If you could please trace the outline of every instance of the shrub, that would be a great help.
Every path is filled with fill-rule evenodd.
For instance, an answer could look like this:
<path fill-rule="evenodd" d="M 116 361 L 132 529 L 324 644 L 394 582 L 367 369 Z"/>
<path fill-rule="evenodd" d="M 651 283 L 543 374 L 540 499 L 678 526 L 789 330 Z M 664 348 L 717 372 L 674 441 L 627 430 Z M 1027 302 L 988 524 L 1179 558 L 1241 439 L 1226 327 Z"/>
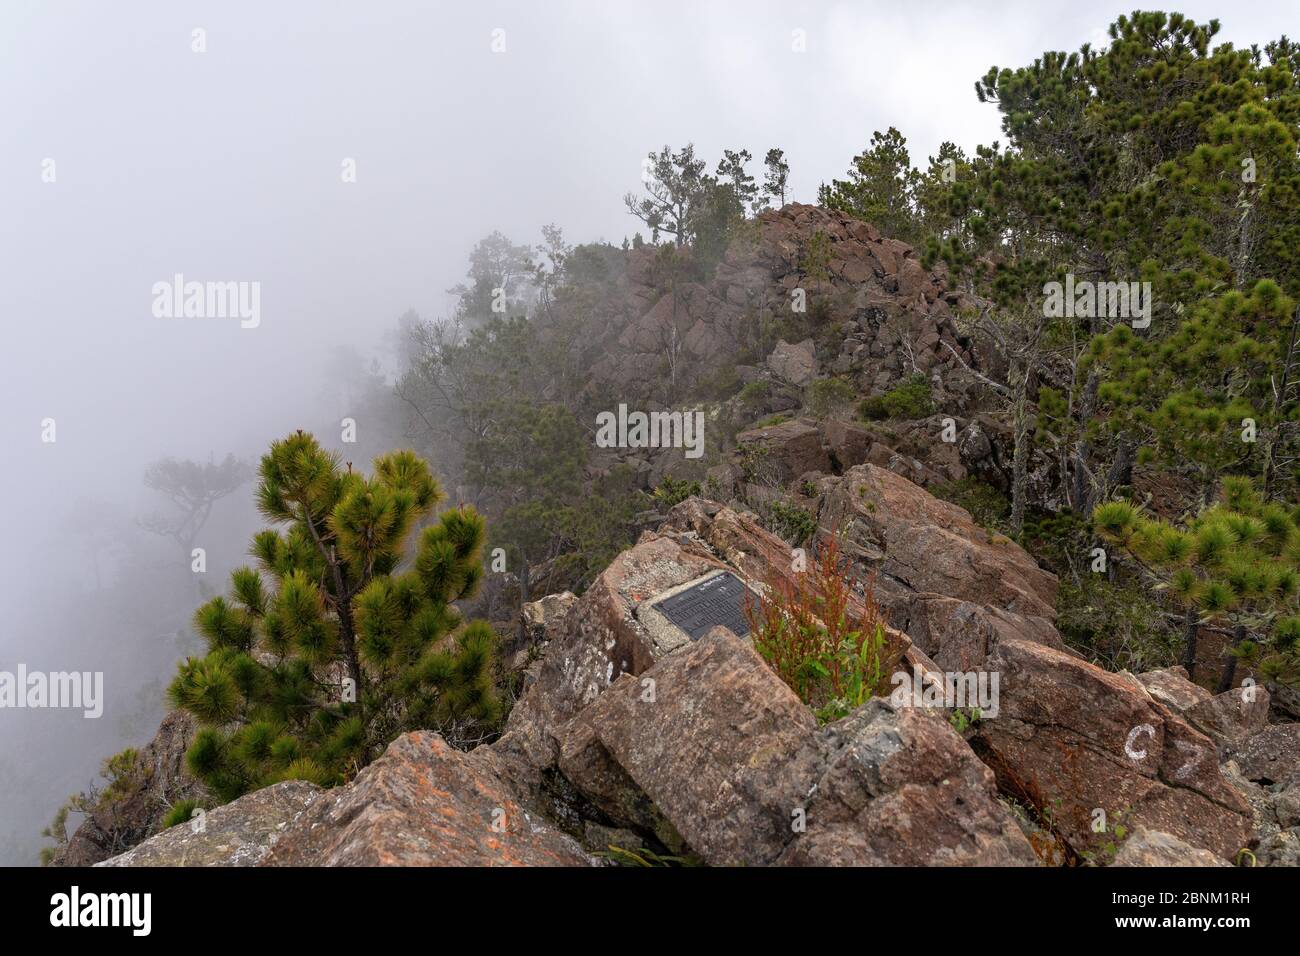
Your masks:
<path fill-rule="evenodd" d="M 841 378 L 823 378 L 812 382 L 808 389 L 807 406 L 812 415 L 818 419 L 824 419 L 850 406 L 855 394 L 851 385 Z"/>
<path fill-rule="evenodd" d="M 766 506 L 765 522 L 769 530 L 794 545 L 801 545 L 811 537 L 816 530 L 816 520 L 810 512 L 803 508 L 778 501 L 773 501 Z"/>
<path fill-rule="evenodd" d="M 251 551 L 258 565 L 234 570 L 230 595 L 213 598 L 195 612 L 195 627 L 208 643 L 208 655 L 183 662 L 167 692 L 173 705 L 193 714 L 201 726 L 186 754 L 187 767 L 223 802 L 283 779 L 303 779 L 327 786 L 346 780 L 404 730 L 431 727 L 453 742 L 479 739 L 495 725 L 500 710 L 493 681 L 495 635 L 484 621 L 462 622 L 453 602 L 473 596 L 482 574 L 483 520 L 469 507 L 447 510 L 435 524 L 416 530 L 443 496 L 425 461 L 404 450 L 376 458 L 372 478 L 343 464 L 302 430 L 274 444 L 261 462 L 258 504 L 263 516 L 279 526 L 255 534 Z"/>
<path fill-rule="evenodd" d="M 769 581 L 762 597 L 748 600 L 745 609 L 755 648 L 777 675 L 814 711 L 821 722 L 829 722 L 845 716 L 887 686 L 884 621 L 870 587 L 866 587 L 860 612 L 853 608 L 853 590 L 841 571 L 836 539 L 832 535 L 809 570 L 799 576 L 797 585 L 780 576 Z"/>
<path fill-rule="evenodd" d="M 687 498 L 701 493 L 701 487 L 699 481 L 683 480 L 676 480 L 666 474 L 661 484 L 654 489 L 652 496 L 657 507 L 665 509 L 669 509 Z"/>
<path fill-rule="evenodd" d="M 1148 590 L 1134 583 L 1112 584 L 1101 574 L 1084 573 L 1077 584 L 1068 577 L 1062 580 L 1058 597 L 1058 628 L 1066 643 L 1096 664 L 1112 671 L 1127 670 L 1136 673 L 1168 666 L 1178 661 L 1179 634 L 1165 622 L 1160 609 L 1151 598 Z"/>
<path fill-rule="evenodd" d="M 161 825 L 164 830 L 173 826 L 190 821 L 193 817 L 194 811 L 200 807 L 200 803 L 196 800 L 190 799 L 183 799 L 172 805 L 163 818 Z"/>
<path fill-rule="evenodd" d="M 918 419 L 930 415 L 934 410 L 930 384 L 924 375 L 914 374 L 895 388 L 881 395 L 864 399 L 859 406 L 859 415 L 864 419 L 874 421 L 889 419 Z"/>
<path fill-rule="evenodd" d="M 770 383 L 763 380 L 755 380 L 744 385 L 740 390 L 737 396 L 737 400 L 741 407 L 749 411 L 753 411 L 759 408 L 766 400 L 770 391 Z"/>

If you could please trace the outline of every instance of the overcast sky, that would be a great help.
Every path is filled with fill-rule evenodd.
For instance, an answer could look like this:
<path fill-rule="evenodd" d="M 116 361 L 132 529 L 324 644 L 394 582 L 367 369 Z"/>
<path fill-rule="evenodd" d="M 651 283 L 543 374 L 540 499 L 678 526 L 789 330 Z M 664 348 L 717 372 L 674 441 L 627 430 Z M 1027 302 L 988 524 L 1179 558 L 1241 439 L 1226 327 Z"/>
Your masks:
<path fill-rule="evenodd" d="M 319 383 L 323 355 L 342 342 L 370 352 L 404 309 L 442 315 L 474 241 L 497 228 L 519 242 L 537 242 L 541 225 L 557 222 L 571 241 L 620 240 L 634 230 L 620 197 L 636 187 L 646 150 L 693 141 L 712 166 L 723 148 L 747 148 L 759 159 L 773 145 L 787 151 L 794 200 L 812 201 L 818 183 L 842 173 L 876 128 L 899 127 L 920 163 L 945 139 L 967 148 L 999 138 L 996 110 L 975 101 L 972 84 L 990 65 L 1023 66 L 1043 51 L 1103 40 L 1107 24 L 1131 3 L 753 2 L 336 2 L 78 2 L 5 0 L 0 7 L 0 387 L 0 510 L 5 525 L 0 560 L 6 610 L 0 630 L 0 669 L 42 654 L 53 612 L 40 581 L 54 580 L 63 540 L 52 530 L 65 507 L 88 494 L 132 506 L 145 462 L 163 453 L 195 457 L 256 449 L 296 426 L 336 412 Z M 155 318 L 151 286 L 178 273 L 189 279 L 260 282 L 261 325 L 244 330 L 236 319 Z M 1294 2 L 1182 3 L 1189 16 L 1224 19 L 1223 40 L 1265 43 L 1294 23 Z M 57 442 L 41 443 L 41 421 L 56 420 Z M 341 178 L 347 158 L 356 161 L 356 182 Z M 31 666 L 76 667 L 48 655 Z M 194 52 L 195 29 L 204 31 L 205 53 Z"/>

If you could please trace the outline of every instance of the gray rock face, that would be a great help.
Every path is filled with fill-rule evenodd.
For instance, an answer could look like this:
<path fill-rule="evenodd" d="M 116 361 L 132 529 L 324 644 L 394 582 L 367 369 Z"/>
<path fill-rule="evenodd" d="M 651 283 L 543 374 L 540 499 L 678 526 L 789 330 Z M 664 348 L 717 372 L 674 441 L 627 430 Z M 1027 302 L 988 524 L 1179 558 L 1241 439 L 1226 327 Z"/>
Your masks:
<path fill-rule="evenodd" d="M 190 822 L 174 825 L 125 853 L 97 864 L 110 867 L 141 866 L 252 866 L 261 863 L 274 844 L 299 816 L 322 796 L 320 788 L 304 781 L 287 781 L 248 794 L 232 802 L 194 817 Z"/>
<path fill-rule="evenodd" d="M 1247 739 L 1267 727 L 1271 695 L 1264 687 L 1252 685 L 1248 687 L 1238 687 L 1197 703 L 1184 712 L 1189 722 L 1207 735 L 1223 748 Z"/>
<path fill-rule="evenodd" d="M 1141 827 L 1137 827 L 1121 846 L 1111 865 L 1118 867 L 1228 867 L 1229 863 L 1207 850 L 1192 846 L 1170 834 Z"/>
<path fill-rule="evenodd" d="M 1242 776 L 1249 780 L 1266 784 L 1287 782 L 1300 773 L 1300 724 L 1275 724 L 1267 727 L 1230 748 L 1229 755 L 1239 766 Z"/>
<path fill-rule="evenodd" d="M 1198 704 L 1210 700 L 1213 695 L 1208 691 L 1190 681 L 1187 670 L 1180 665 L 1135 675 L 1153 698 L 1167 706 L 1176 713 L 1182 714 Z"/>
<path fill-rule="evenodd" d="M 594 862 L 574 839 L 551 826 L 522 797 L 524 791 L 505 757 L 486 746 L 467 753 L 452 749 L 435 733 L 413 733 L 397 738 L 382 757 L 361 772 L 353 782 L 328 792 L 285 828 L 262 864 L 272 866 L 582 866 Z"/>
<path fill-rule="evenodd" d="M 790 384 L 801 387 L 808 385 L 815 376 L 817 367 L 813 343 L 811 339 L 793 345 L 784 341 L 779 341 L 767 361 L 768 367 L 776 377 Z"/>

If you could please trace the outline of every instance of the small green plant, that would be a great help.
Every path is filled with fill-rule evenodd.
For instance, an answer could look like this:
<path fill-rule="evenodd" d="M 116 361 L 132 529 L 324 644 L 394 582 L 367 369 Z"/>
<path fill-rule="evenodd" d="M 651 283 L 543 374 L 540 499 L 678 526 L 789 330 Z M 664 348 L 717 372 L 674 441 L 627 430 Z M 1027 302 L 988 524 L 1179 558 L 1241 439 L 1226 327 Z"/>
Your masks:
<path fill-rule="evenodd" d="M 850 407 L 855 396 L 854 388 L 846 381 L 840 378 L 821 378 L 809 384 L 806 404 L 810 413 L 819 420 L 825 419 Z"/>
<path fill-rule="evenodd" d="M 1085 861 L 1097 865 L 1107 865 L 1112 862 L 1129 833 L 1128 827 L 1123 822 L 1130 809 L 1127 807 L 1113 815 L 1113 819 L 1107 820 L 1104 830 L 1094 830 L 1098 835 L 1100 842 L 1093 850 L 1085 851 L 1080 854 Z"/>
<path fill-rule="evenodd" d="M 972 477 L 945 483 L 934 489 L 936 496 L 955 504 L 969 512 L 974 520 L 986 529 L 1001 530 L 1006 528 L 1006 523 L 1010 516 L 1011 503 L 1007 495 L 988 483 Z"/>
<path fill-rule="evenodd" d="M 755 649 L 782 680 L 805 702 L 823 724 L 843 717 L 880 692 L 885 684 L 887 641 L 883 618 L 870 587 L 866 587 L 860 608 L 854 606 L 854 594 L 841 569 L 836 538 L 832 534 L 811 567 L 794 582 L 784 577 L 773 577 L 760 598 L 748 600 L 745 608 Z"/>
<path fill-rule="evenodd" d="M 102 792 L 103 799 L 109 803 L 119 802 L 140 786 L 148 775 L 148 771 L 143 765 L 138 751 L 134 748 L 127 748 L 105 760 L 101 772 L 107 782 Z"/>
<path fill-rule="evenodd" d="M 676 480 L 670 475 L 665 475 L 664 479 L 651 493 L 657 508 L 668 509 L 685 500 L 701 493 L 701 487 L 698 481 L 684 480 Z"/>
<path fill-rule="evenodd" d="M 829 267 L 831 256 L 831 246 L 829 234 L 822 230 L 817 230 L 810 238 L 806 249 L 800 263 L 800 268 L 810 280 L 817 282 L 824 282 L 830 279 Z"/>
<path fill-rule="evenodd" d="M 761 406 L 769 396 L 770 388 L 770 383 L 763 380 L 755 380 L 744 385 L 737 395 L 736 400 L 740 406 L 752 412 Z"/>
<path fill-rule="evenodd" d="M 610 860 L 618 865 L 644 868 L 693 867 L 700 866 L 701 862 L 698 858 L 691 856 L 668 855 L 658 853 L 645 847 L 641 847 L 635 850 L 610 844 L 605 851 L 599 851 L 595 855 Z"/>
<path fill-rule="evenodd" d="M 198 800 L 191 799 L 183 799 L 172 805 L 164 816 L 161 825 L 163 829 L 167 829 L 178 824 L 190 821 L 193 817 L 194 811 L 202 807 Z"/>
<path fill-rule="evenodd" d="M 916 419 L 923 418 L 933 413 L 934 409 L 930 384 L 924 375 L 914 374 L 896 387 L 882 395 L 866 398 L 860 403 L 858 411 L 861 418 L 872 421 L 891 419 Z"/>
<path fill-rule="evenodd" d="M 791 420 L 791 415 L 783 413 L 778 413 L 767 417 L 754 424 L 753 428 L 764 428 L 782 424 Z"/>
<path fill-rule="evenodd" d="M 779 501 L 771 501 L 766 508 L 766 526 L 776 535 L 797 546 L 803 544 L 815 533 L 817 526 L 816 518 L 806 509 Z"/>
<path fill-rule="evenodd" d="M 949 722 L 957 733 L 964 734 L 966 730 L 978 723 L 982 715 L 980 708 L 954 708 L 949 717 Z"/>

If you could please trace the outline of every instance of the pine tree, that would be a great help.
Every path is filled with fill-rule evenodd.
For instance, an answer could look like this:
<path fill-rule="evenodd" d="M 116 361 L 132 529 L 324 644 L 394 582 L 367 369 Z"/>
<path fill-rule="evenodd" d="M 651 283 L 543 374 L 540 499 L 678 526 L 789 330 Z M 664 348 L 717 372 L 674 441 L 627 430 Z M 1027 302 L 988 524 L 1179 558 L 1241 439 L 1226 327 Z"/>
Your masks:
<path fill-rule="evenodd" d="M 762 189 L 762 195 L 777 203 L 779 208 L 785 206 L 789 174 L 789 166 L 784 157 L 784 151 L 778 148 L 773 148 L 768 150 L 764 160 L 765 174 Z"/>
<path fill-rule="evenodd" d="M 1103 538 L 1119 543 L 1138 561 L 1145 574 L 1169 594 L 1183 612 L 1186 647 L 1182 663 L 1194 677 L 1197 635 L 1202 627 L 1220 625 L 1232 633 L 1231 649 L 1220 676 L 1219 693 L 1232 687 L 1239 658 L 1258 667 L 1265 680 L 1295 685 L 1300 677 L 1300 507 L 1287 508 L 1265 500 L 1247 477 L 1229 477 L 1223 481 L 1223 500 L 1204 509 L 1184 527 L 1142 515 L 1129 501 L 1117 500 L 1100 505 L 1093 514 L 1094 527 Z"/>
<path fill-rule="evenodd" d="M 1257 297 L 1263 279 L 1288 298 L 1300 295 L 1300 100 L 1300 58 L 1289 39 L 1241 50 L 1215 43 L 1219 22 L 1199 24 L 1179 14 L 1140 12 L 1114 21 L 1107 46 L 1086 44 L 1075 53 L 1047 52 L 1026 68 L 991 70 L 975 84 L 979 100 L 997 104 L 1008 145 L 979 148 L 967 182 L 951 192 L 949 209 L 964 225 L 958 234 L 932 239 L 928 258 L 943 257 L 954 270 L 978 283 L 979 291 L 1003 302 L 1007 288 L 1022 289 L 1069 271 L 1083 281 L 1150 281 L 1155 307 L 1150 328 L 1134 340 L 1197 339 L 1201 348 L 1228 323 L 1213 301 L 1233 291 Z M 1135 383 L 1102 384 L 1110 369 L 1079 354 L 1066 402 L 1086 426 L 1074 430 L 1069 502 L 1083 513 L 1125 481 L 1136 449 L 1161 429 L 1168 440 L 1179 427 L 1192 433 L 1176 452 L 1211 475 L 1224 466 L 1224 447 L 1215 436 L 1234 418 L 1265 419 L 1263 404 L 1272 404 L 1270 430 L 1264 435 L 1269 461 L 1288 459 L 1289 451 L 1274 446 L 1292 439 L 1279 424 L 1289 413 L 1284 402 L 1260 403 L 1245 396 L 1244 380 L 1260 371 L 1254 356 L 1247 374 L 1231 374 L 1226 385 L 1186 383 L 1163 374 L 1162 423 L 1149 416 L 1141 428 L 1096 427 L 1119 407 L 1111 401 Z M 1076 320 L 1079 341 L 1113 332 L 1127 335 L 1126 318 L 1093 313 Z M 1272 327 L 1248 331 L 1247 337 L 1280 353 L 1277 342 L 1287 325 L 1271 312 Z M 1150 414 L 1157 404 L 1152 390 L 1141 400 Z M 1271 464 L 1261 466 L 1272 489 Z M 1112 424 L 1132 424 L 1123 413 Z"/>
<path fill-rule="evenodd" d="M 420 533 L 408 562 L 408 540 L 419 522 L 430 515 L 443 496 L 426 463 L 408 450 L 378 457 L 368 479 L 301 430 L 273 444 L 261 461 L 257 503 L 265 519 L 281 526 L 257 533 L 251 546 L 258 565 L 233 571 L 230 597 L 216 597 L 196 610 L 194 625 L 208 643 L 208 654 L 184 662 L 168 690 L 171 703 L 192 713 L 202 726 L 187 754 L 188 768 L 225 801 L 279 780 L 304 779 L 323 785 L 337 784 L 376 757 L 395 736 L 407 729 L 436 728 L 455 738 L 488 728 L 499 714 L 493 684 L 494 634 L 482 621 L 463 624 L 452 602 L 473 595 L 480 579 L 485 524 L 471 508 L 451 509 Z"/>
<path fill-rule="evenodd" d="M 912 167 L 905 137 L 892 126 L 887 132 L 874 131 L 870 148 L 854 158 L 846 180 L 833 180 L 829 186 L 824 184 L 818 190 L 818 205 L 844 212 L 875 225 L 885 235 L 915 244 L 920 238 L 917 219 L 916 194 L 921 175 Z"/>

